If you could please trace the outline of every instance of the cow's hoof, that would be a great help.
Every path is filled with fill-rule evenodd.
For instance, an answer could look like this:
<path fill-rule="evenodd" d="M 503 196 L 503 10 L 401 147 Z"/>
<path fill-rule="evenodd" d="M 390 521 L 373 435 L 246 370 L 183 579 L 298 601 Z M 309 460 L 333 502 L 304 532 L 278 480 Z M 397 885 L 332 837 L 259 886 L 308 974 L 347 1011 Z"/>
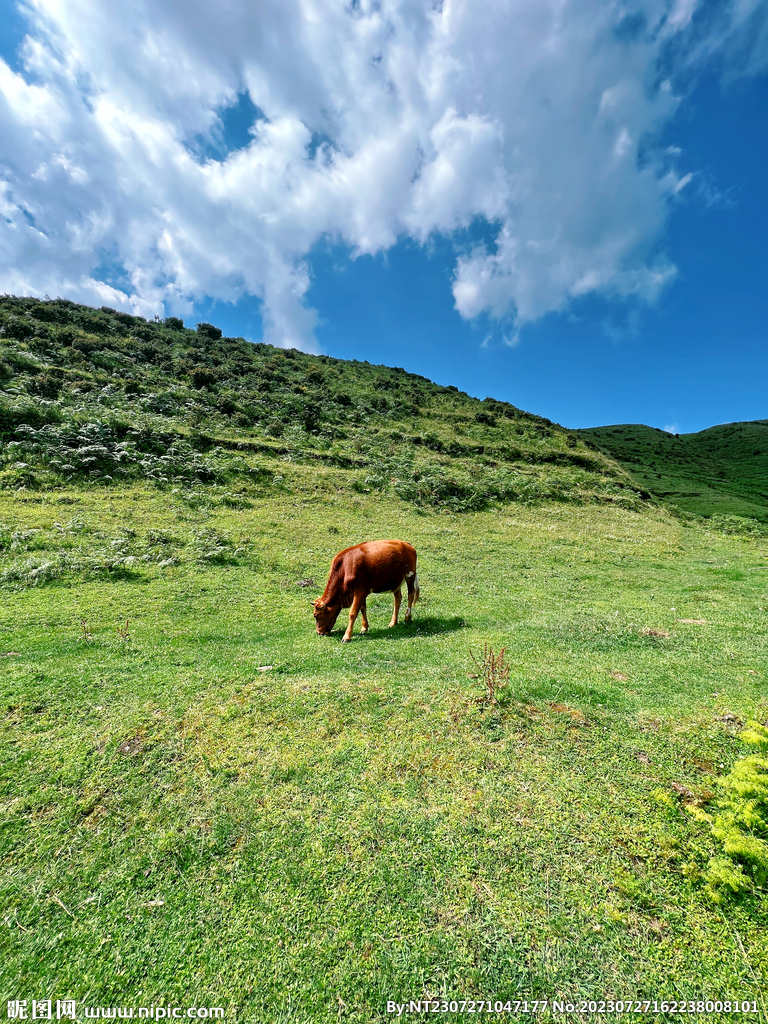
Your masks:
<path fill-rule="evenodd" d="M 351 641 L 351 637 L 347 636 L 343 636 L 341 642 L 343 643 L 347 643 Z"/>

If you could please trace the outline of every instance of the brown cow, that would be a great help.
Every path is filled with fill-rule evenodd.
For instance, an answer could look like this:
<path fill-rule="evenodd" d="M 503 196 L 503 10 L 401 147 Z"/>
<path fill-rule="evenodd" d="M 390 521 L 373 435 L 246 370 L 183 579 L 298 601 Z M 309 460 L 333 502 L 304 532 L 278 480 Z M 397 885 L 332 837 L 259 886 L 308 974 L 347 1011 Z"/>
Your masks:
<path fill-rule="evenodd" d="M 313 602 L 316 631 L 319 635 L 329 635 L 342 608 L 350 608 L 349 623 L 343 637 L 343 642 L 351 641 L 353 626 L 359 611 L 362 615 L 362 633 L 369 631 L 365 600 L 370 593 L 392 592 L 394 596 L 394 609 L 390 627 L 396 626 L 402 597 L 402 583 L 407 583 L 408 605 L 405 620 L 410 622 L 412 605 L 419 599 L 419 587 L 416 566 L 417 553 L 411 544 L 400 540 L 381 540 L 362 543 L 344 550 L 334 557 L 325 591 L 322 596 Z"/>

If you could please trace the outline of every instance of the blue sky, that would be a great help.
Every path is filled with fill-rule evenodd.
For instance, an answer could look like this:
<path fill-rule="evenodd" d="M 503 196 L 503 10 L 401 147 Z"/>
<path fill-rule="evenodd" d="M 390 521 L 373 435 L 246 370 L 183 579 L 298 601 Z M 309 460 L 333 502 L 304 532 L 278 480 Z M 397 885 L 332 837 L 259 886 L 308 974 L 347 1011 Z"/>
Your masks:
<path fill-rule="evenodd" d="M 216 323 L 230 334 L 401 367 L 480 396 L 492 395 L 572 427 L 636 421 L 685 433 L 730 420 L 768 418 L 765 383 L 768 376 L 768 142 L 768 5 L 754 0 L 565 4 L 521 0 L 479 5 L 447 0 L 441 11 L 418 0 L 363 1 L 352 10 L 329 0 L 265 0 L 257 15 L 251 5 L 230 5 L 227 16 L 211 22 L 207 5 L 191 0 L 182 18 L 171 0 L 157 0 L 151 25 L 138 1 L 125 4 L 118 19 L 104 0 L 79 0 L 64 10 L 52 0 L 38 0 L 26 11 L 0 0 L 1 99 L 0 173 L 6 225 L 0 225 L 0 291 L 66 295 L 80 301 Z"/>
<path fill-rule="evenodd" d="M 345 263 L 320 250 L 313 258 L 314 283 L 308 297 L 323 318 L 316 333 L 325 351 L 335 355 L 403 366 L 445 384 L 453 383 L 481 398 L 489 394 L 572 427 L 633 421 L 690 432 L 721 422 L 768 418 L 768 77 L 723 86 L 713 74 L 703 80 L 667 133 L 722 198 L 708 206 L 706 196 L 675 205 L 665 233 L 665 248 L 678 269 L 677 279 L 652 307 L 587 298 L 528 327 L 513 348 L 495 339 L 483 345 L 492 324 L 465 322 L 456 312 L 450 288 L 452 249 L 445 244 L 426 249 L 402 242 L 384 256 Z"/>

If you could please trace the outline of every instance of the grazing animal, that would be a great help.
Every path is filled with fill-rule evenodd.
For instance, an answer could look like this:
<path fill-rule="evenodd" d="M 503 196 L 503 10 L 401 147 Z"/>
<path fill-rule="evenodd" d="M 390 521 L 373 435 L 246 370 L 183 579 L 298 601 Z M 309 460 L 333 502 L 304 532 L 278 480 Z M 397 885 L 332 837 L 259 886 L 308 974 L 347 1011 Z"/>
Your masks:
<path fill-rule="evenodd" d="M 333 559 L 327 584 L 323 595 L 312 602 L 317 634 L 329 635 L 342 608 L 350 608 L 349 623 L 343 637 L 343 643 L 351 640 L 353 627 L 359 612 L 362 616 L 362 632 L 366 633 L 369 627 L 366 609 L 366 599 L 369 594 L 391 592 L 394 597 L 394 608 L 390 627 L 396 626 L 402 597 L 402 584 L 407 584 L 408 601 L 405 622 L 411 621 L 412 607 L 419 597 L 419 587 L 416 565 L 417 553 L 411 544 L 400 540 L 381 540 L 365 542 L 341 551 Z"/>

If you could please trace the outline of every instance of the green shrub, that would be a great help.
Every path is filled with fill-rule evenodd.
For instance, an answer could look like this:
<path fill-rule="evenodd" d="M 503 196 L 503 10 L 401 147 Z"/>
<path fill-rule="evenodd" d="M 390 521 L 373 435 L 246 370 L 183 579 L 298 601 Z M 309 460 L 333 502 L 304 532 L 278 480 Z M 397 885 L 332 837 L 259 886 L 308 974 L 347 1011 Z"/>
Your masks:
<path fill-rule="evenodd" d="M 218 381 L 220 375 L 216 371 L 204 366 L 196 366 L 190 373 L 190 379 L 194 387 L 199 390 L 203 388 L 209 388 Z"/>
<path fill-rule="evenodd" d="M 742 741 L 755 747 L 757 752 L 738 760 L 729 774 L 719 781 L 719 794 L 714 815 L 699 811 L 696 816 L 711 823 L 712 833 L 722 846 L 725 857 L 717 856 L 710 860 L 707 877 L 711 891 L 717 898 L 721 889 L 727 888 L 735 892 L 768 883 L 768 728 L 754 721 L 739 737 Z"/>
<path fill-rule="evenodd" d="M 6 438 L 14 436 L 16 429 L 24 425 L 38 428 L 47 423 L 59 423 L 62 418 L 60 410 L 53 407 L 42 408 L 26 404 L 13 405 L 9 403 L 0 401 L 0 438 Z"/>
<path fill-rule="evenodd" d="M 20 340 L 30 337 L 34 332 L 34 328 L 27 320 L 12 316 L 6 316 L 0 323 L 0 335 L 4 335 L 9 338 Z"/>
<path fill-rule="evenodd" d="M 61 390 L 62 384 L 62 378 L 61 373 L 50 372 L 34 376 L 30 382 L 29 387 L 30 392 L 47 399 L 53 399 L 57 398 Z"/>
<path fill-rule="evenodd" d="M 206 322 L 201 322 L 196 325 L 196 332 L 204 338 L 212 340 L 219 340 L 222 336 L 222 330 Z"/>
<path fill-rule="evenodd" d="M 221 414 L 227 416 L 231 416 L 236 412 L 238 408 L 237 404 L 231 395 L 225 394 L 216 401 L 216 407 Z"/>
<path fill-rule="evenodd" d="M 496 417 L 489 413 L 484 411 L 480 411 L 475 414 L 475 422 L 491 426 L 496 426 Z"/>
<path fill-rule="evenodd" d="M 729 514 L 717 514 L 711 516 L 708 521 L 710 527 L 728 535 L 761 536 L 768 535 L 768 528 L 756 519 Z"/>

